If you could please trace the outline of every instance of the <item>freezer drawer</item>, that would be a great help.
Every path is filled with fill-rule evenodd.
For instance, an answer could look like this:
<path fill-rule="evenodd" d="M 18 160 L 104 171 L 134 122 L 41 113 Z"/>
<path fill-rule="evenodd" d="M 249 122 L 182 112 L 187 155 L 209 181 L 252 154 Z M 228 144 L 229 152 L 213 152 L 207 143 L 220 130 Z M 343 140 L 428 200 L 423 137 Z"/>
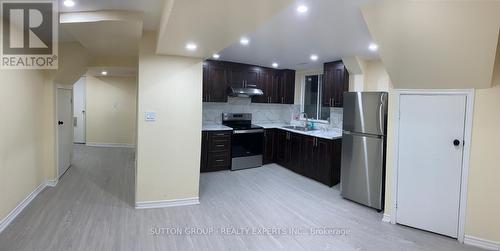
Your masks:
<path fill-rule="evenodd" d="M 383 178 L 384 172 L 384 139 L 381 137 L 344 133 L 343 136 L 341 168 L 341 195 L 345 198 L 380 210 L 382 207 Z"/>
<path fill-rule="evenodd" d="M 344 97 L 343 124 L 343 130 L 354 132 L 378 135 L 385 135 L 386 120 L 387 112 L 387 93 L 383 92 L 345 92 Z"/>

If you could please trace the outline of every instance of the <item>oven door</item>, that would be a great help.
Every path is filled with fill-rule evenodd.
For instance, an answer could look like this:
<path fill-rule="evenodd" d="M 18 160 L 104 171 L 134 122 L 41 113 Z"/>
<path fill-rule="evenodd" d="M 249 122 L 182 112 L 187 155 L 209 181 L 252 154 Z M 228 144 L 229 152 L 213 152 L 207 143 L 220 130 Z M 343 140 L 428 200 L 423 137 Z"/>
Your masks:
<path fill-rule="evenodd" d="M 234 130 L 232 140 L 232 170 L 237 170 L 242 169 L 262 166 L 263 142 L 264 129 L 253 129 L 251 130 Z"/>

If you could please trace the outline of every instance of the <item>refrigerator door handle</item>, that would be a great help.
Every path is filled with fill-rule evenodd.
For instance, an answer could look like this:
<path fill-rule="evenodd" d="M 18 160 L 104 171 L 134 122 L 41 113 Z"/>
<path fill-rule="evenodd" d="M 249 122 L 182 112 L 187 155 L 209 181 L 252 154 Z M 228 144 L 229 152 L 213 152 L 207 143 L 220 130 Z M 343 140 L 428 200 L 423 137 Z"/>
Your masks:
<path fill-rule="evenodd" d="M 384 111 L 385 95 L 381 95 L 380 97 L 379 114 L 378 118 L 379 122 L 379 129 L 381 134 L 385 134 L 384 121 L 385 120 L 384 115 Z"/>

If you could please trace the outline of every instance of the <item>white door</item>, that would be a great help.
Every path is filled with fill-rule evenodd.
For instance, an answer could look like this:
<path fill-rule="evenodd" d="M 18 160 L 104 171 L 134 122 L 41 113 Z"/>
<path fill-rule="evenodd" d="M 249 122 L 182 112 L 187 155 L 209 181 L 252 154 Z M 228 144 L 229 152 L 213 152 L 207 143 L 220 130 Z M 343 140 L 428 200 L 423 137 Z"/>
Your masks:
<path fill-rule="evenodd" d="M 85 143 L 85 85 L 85 77 L 81 77 L 73 86 L 73 95 L 74 101 L 73 110 L 74 118 L 73 122 L 74 132 L 74 136 L 73 143 Z"/>
<path fill-rule="evenodd" d="M 466 95 L 400 95 L 399 154 L 397 189 L 397 222 L 401 224 L 445 235 L 457 238 L 458 233 L 460 193 L 462 169 L 463 146 L 466 112 Z"/>
<path fill-rule="evenodd" d="M 69 168 L 70 164 L 73 137 L 72 108 L 72 90 L 68 89 L 63 89 L 57 88 L 57 120 L 58 126 L 58 172 L 59 178 Z"/>

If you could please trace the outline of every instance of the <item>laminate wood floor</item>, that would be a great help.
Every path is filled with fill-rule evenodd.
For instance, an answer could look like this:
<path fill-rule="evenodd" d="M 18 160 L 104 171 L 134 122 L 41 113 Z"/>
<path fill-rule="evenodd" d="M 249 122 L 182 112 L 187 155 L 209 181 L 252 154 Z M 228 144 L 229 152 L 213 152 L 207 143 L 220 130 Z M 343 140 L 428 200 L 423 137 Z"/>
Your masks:
<path fill-rule="evenodd" d="M 341 198 L 338 189 L 328 187 L 273 164 L 258 168 L 233 172 L 227 171 L 202 174 L 200 182 L 200 205 L 155 209 L 135 210 L 133 206 L 134 198 L 134 150 L 122 148 L 101 148 L 76 145 L 73 164 L 55 188 L 46 188 L 0 235 L 0 250 L 175 250 L 418 250 L 480 250 L 459 243 L 455 240 L 438 235 L 406 227 L 381 222 L 382 214 Z"/>

